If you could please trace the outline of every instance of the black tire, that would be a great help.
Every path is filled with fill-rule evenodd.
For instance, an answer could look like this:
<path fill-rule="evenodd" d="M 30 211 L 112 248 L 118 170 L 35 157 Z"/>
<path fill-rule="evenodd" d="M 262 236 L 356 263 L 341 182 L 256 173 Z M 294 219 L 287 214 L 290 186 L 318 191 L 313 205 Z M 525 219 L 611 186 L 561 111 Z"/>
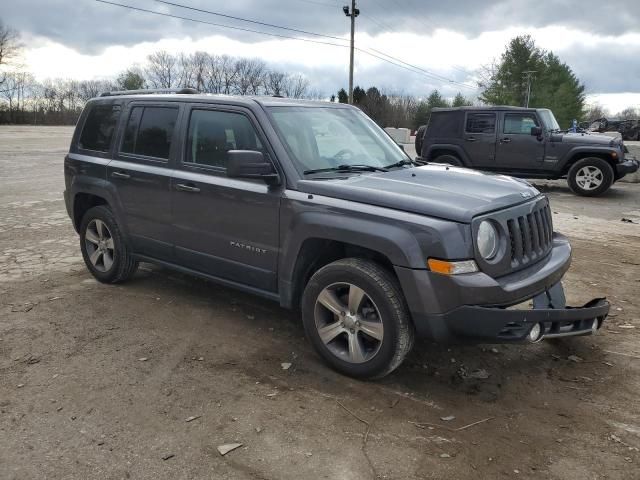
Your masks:
<path fill-rule="evenodd" d="M 413 346 L 415 334 L 406 302 L 396 278 L 389 272 L 374 262 L 364 259 L 350 258 L 336 261 L 318 270 L 309 281 L 303 294 L 302 303 L 303 323 L 307 337 L 320 356 L 334 369 L 348 376 L 359 378 L 380 378 L 388 374 L 398 367 Z M 357 323 L 355 338 L 361 352 L 365 352 L 360 363 L 348 361 L 349 352 L 341 356 L 335 353 L 336 345 L 346 345 L 347 350 L 351 350 L 349 339 L 353 338 L 355 330 L 351 329 L 351 337 L 346 329 L 335 335 L 335 339 L 326 344 L 321 338 L 317 318 L 324 314 L 328 321 L 323 326 L 339 324 L 338 328 L 343 327 L 345 317 L 332 312 L 321 305 L 317 297 L 328 288 L 336 288 L 335 293 L 340 287 L 334 286 L 346 284 L 361 289 L 365 295 L 361 301 L 362 305 L 370 305 L 369 312 L 374 311 L 377 315 L 373 316 L 375 322 L 382 326 L 382 339 L 378 341 L 366 334 L 364 325 L 372 318 L 366 316 L 349 318 L 360 318 L 363 323 Z M 366 353 L 367 347 L 374 344 Z"/>
<path fill-rule="evenodd" d="M 614 181 L 614 172 L 612 166 L 606 161 L 600 158 L 594 157 L 587 157 L 579 160 L 573 164 L 569 170 L 567 179 L 570 189 L 575 193 L 582 196 L 596 196 L 600 195 L 609 189 Z M 600 182 L 598 186 L 594 187 L 594 183 L 589 180 L 583 180 L 585 172 L 595 175 L 594 181 Z"/>
<path fill-rule="evenodd" d="M 97 280 L 104 283 L 118 283 L 126 281 L 134 274 L 138 267 L 138 262 L 134 260 L 115 218 L 109 207 L 105 206 L 97 206 L 88 210 L 83 217 L 80 227 L 80 245 L 83 258 L 88 269 Z M 108 235 L 100 236 L 102 242 L 98 248 L 96 241 L 97 227 L 102 224 L 107 229 Z M 98 260 L 95 265 L 91 259 L 99 248 L 103 249 L 103 254 L 97 253 Z M 111 258 L 111 263 L 107 262 L 106 258 Z M 108 242 L 109 237 L 113 242 Z M 112 244 L 112 249 L 107 247 Z"/>
<path fill-rule="evenodd" d="M 452 166 L 461 167 L 465 166 L 461 160 L 457 156 L 450 154 L 444 154 L 440 155 L 433 160 L 433 163 L 439 163 L 448 164 Z"/>
<path fill-rule="evenodd" d="M 417 156 L 421 156 L 422 149 L 424 138 L 424 136 L 427 126 L 425 125 L 419 127 L 416 133 L 415 140 L 415 146 L 416 154 Z"/>

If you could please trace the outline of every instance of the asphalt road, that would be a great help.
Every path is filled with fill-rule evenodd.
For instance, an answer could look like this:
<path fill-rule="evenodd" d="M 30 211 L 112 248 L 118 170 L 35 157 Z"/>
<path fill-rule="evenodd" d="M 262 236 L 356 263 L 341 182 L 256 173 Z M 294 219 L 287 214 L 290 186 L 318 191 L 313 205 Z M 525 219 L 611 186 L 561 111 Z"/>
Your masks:
<path fill-rule="evenodd" d="M 564 282 L 570 303 L 579 304 L 597 296 L 607 296 L 613 304 L 612 316 L 598 336 L 526 346 L 439 346 L 421 341 L 397 372 L 379 382 L 360 382 L 335 374 L 322 364 L 305 341 L 297 313 L 282 310 L 275 304 L 147 264 L 127 285 L 107 286 L 95 282 L 82 264 L 77 237 L 63 207 L 62 160 L 73 130 L 65 127 L 1 127 L 0 134 L 0 470 L 1 479 L 86 478 L 186 479 L 191 478 L 266 479 L 463 479 L 526 478 L 567 480 L 640 478 L 640 256 L 640 184 L 619 184 L 600 199 L 575 198 L 562 181 L 537 183 L 551 199 L 556 228 L 571 237 L 575 260 Z M 216 447 L 237 441 L 243 445 L 222 457 Z"/>

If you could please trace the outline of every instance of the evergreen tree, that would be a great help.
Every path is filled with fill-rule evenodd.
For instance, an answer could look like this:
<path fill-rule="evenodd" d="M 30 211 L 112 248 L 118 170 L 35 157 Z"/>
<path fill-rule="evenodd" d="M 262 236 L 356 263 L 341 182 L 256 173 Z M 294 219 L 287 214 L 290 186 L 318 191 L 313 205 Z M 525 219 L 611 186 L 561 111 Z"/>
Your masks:
<path fill-rule="evenodd" d="M 434 90 L 427 98 L 428 99 L 422 101 L 418 104 L 414 118 L 414 128 L 418 128 L 419 126 L 427 124 L 432 110 L 434 108 L 450 107 L 450 106 L 446 99 L 442 96 L 438 90 Z"/>
<path fill-rule="evenodd" d="M 458 92 L 454 98 L 452 103 L 452 107 L 456 107 L 469 106 L 473 105 L 472 101 L 466 98 L 459 92 Z"/>
<path fill-rule="evenodd" d="M 551 52 L 547 52 L 537 47 L 533 39 L 528 35 L 516 37 L 510 41 L 498 64 L 490 70 L 490 77 L 479 85 L 483 90 L 480 98 L 483 102 L 494 105 L 503 105 L 526 106 L 527 80 L 525 72 L 533 70 L 529 106 L 533 108 L 548 108 L 553 111 L 561 127 L 567 128 L 573 119 L 582 117 L 585 102 L 584 87 L 570 68 Z"/>
<path fill-rule="evenodd" d="M 341 88 L 338 92 L 337 97 L 338 95 L 338 102 L 341 103 L 348 103 L 348 94 L 344 88 Z"/>

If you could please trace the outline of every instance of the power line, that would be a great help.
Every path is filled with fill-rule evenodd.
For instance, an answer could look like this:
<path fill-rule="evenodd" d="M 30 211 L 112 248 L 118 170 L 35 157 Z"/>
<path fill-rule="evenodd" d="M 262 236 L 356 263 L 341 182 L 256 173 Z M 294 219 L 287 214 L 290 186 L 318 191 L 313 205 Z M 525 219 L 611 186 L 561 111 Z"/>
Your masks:
<path fill-rule="evenodd" d="M 327 38 L 334 40 L 345 41 L 345 39 L 329 35 L 298 29 L 253 20 L 194 7 L 166 0 L 154 0 L 156 2 L 185 9 L 232 19 L 270 27 L 275 28 Z M 460 85 L 475 90 L 475 87 L 456 81 L 414 65 L 381 51 L 370 49 L 379 54 L 398 62 L 416 69 L 430 76 L 434 79 L 439 79 L 446 82 Z M 356 50 L 392 64 L 398 65 L 388 60 L 372 54 L 365 50 L 356 48 Z M 399 5 L 396 0 L 393 1 Z"/>
<path fill-rule="evenodd" d="M 325 41 L 296 37 L 272 32 L 268 32 L 241 27 L 222 24 L 173 14 L 164 12 L 160 12 L 104 0 L 94 0 L 97 2 L 110 5 L 132 10 L 172 18 L 224 28 L 275 37 L 295 40 L 318 44 L 344 48 L 349 48 L 349 45 L 339 44 Z M 414 70 L 405 66 L 361 48 L 355 47 L 355 50 L 388 63 L 404 69 L 424 76 L 433 80 L 436 80 L 463 85 L 467 88 L 475 88 L 470 86 L 456 82 L 448 78 L 437 75 L 391 56 L 380 52 L 379 53 L 420 71 Z M 339 38 L 315 33 L 316 36 L 331 38 Z M 211 12 L 203 11 L 206 14 Z M 347 40 L 340 39 L 342 42 Z M 280 27 L 286 29 L 287 27 Z"/>
<path fill-rule="evenodd" d="M 96 2 L 124 8 L 141 12 L 154 14 L 160 16 L 169 17 L 182 20 L 235 30 L 271 36 L 281 38 L 292 39 L 312 43 L 348 48 L 348 45 L 339 44 L 290 36 L 271 32 L 267 32 L 245 28 L 243 27 L 231 26 L 218 23 L 181 16 L 168 13 L 155 11 L 109 1 L 105 0 L 95 0 Z"/>
<path fill-rule="evenodd" d="M 205 13 L 235 20 L 264 26 L 284 30 L 315 36 L 329 38 L 335 40 L 345 41 L 342 38 L 299 29 L 292 28 L 244 18 L 212 11 L 175 3 L 165 0 L 154 0 L 156 2 L 172 6 L 202 13 Z"/>

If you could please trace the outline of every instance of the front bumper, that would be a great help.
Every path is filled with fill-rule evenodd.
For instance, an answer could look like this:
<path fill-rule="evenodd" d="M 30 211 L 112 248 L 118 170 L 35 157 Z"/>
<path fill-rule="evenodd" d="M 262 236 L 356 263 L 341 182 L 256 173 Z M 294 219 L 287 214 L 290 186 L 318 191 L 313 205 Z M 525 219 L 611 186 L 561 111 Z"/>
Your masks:
<path fill-rule="evenodd" d="M 620 178 L 627 174 L 635 173 L 640 167 L 640 163 L 637 159 L 631 158 L 633 159 L 626 159 L 622 162 L 616 165 L 616 169 L 617 177 Z"/>
<path fill-rule="evenodd" d="M 446 276 L 423 270 L 414 270 L 395 267 L 418 335 L 440 342 L 509 343 L 526 342 L 528 334 L 534 325 L 541 324 L 545 337 L 589 334 L 600 327 L 609 312 L 609 304 L 603 298 L 579 308 L 565 307 L 564 296 L 560 283 L 571 262 L 571 248 L 567 239 L 558 233 L 554 233 L 552 250 L 545 258 L 525 269 L 499 278 L 493 278 L 481 272 L 455 276 Z M 516 310 L 509 307 L 534 299 L 535 310 Z M 552 294 L 561 298 L 547 302 L 543 301 Z"/>
<path fill-rule="evenodd" d="M 528 343 L 548 338 L 587 335 L 594 334 L 602 325 L 608 314 L 610 306 L 609 302 L 602 298 L 592 300 L 582 307 L 549 308 L 526 310 L 514 310 L 488 307 L 468 306 L 461 307 L 445 315 L 444 320 L 449 327 L 452 334 L 460 340 L 470 340 L 477 343 Z M 535 338 L 529 338 L 529 333 L 535 325 L 540 325 L 541 329 L 540 335 Z"/>

